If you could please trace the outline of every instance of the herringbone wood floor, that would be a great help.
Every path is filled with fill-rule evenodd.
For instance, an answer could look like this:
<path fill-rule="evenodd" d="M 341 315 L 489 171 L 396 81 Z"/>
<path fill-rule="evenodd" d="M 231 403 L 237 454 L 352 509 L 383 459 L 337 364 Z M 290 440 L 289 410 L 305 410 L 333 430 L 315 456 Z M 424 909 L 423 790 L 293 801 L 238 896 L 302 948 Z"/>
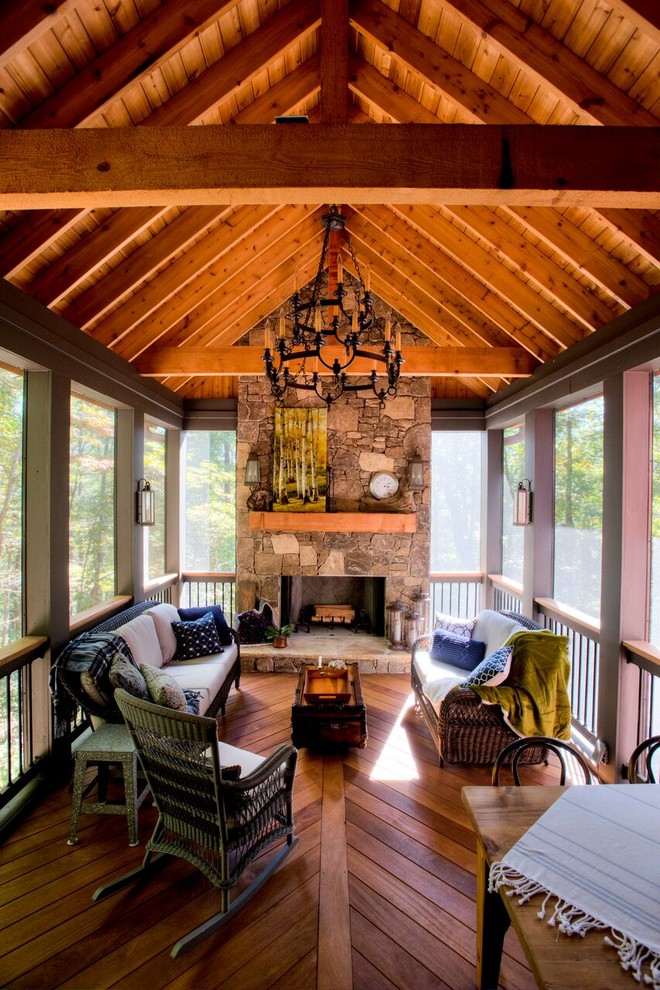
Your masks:
<path fill-rule="evenodd" d="M 67 847 L 71 794 L 65 787 L 55 792 L 10 835 L 0 850 L 0 985 L 9 988 L 138 988 L 144 990 L 203 988 L 309 990 L 389 990 L 393 988 L 449 988 L 467 990 L 474 987 L 475 845 L 459 795 L 466 783 L 490 783 L 487 768 L 439 768 L 429 734 L 412 709 L 408 676 L 376 675 L 362 678 L 370 731 L 367 748 L 327 757 L 301 749 L 295 788 L 298 845 L 254 900 L 224 928 L 176 961 L 168 955 L 175 940 L 216 911 L 217 894 L 203 876 L 181 861 L 172 860 L 147 887 L 129 889 L 94 905 L 90 896 L 99 883 L 138 864 L 144 850 L 129 847 L 122 817 L 87 815 L 80 818 L 78 846 Z M 290 713 L 296 676 L 283 674 L 244 674 L 239 692 L 232 691 L 221 730 L 225 740 L 264 754 L 290 737 Z M 526 990 L 535 986 L 514 936 L 508 935 L 501 985 Z M 155 818 L 152 806 L 140 810 L 140 839 L 146 841 Z"/>

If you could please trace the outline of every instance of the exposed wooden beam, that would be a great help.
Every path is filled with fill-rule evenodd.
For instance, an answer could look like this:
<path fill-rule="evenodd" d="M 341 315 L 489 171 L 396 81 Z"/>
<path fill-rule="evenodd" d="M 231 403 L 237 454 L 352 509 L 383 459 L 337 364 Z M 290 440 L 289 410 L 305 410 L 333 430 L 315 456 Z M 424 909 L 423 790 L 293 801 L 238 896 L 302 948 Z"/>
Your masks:
<path fill-rule="evenodd" d="M 555 262 L 500 217 L 497 212 L 484 207 L 470 207 L 451 206 L 446 209 L 480 238 L 493 246 L 519 270 L 529 277 L 561 306 L 567 310 L 583 324 L 594 330 L 608 322 L 623 311 L 618 304 L 607 306 L 600 297 L 573 277 L 573 275 Z"/>
<path fill-rule="evenodd" d="M 18 123 L 21 128 L 81 126 L 99 113 L 107 103 L 117 101 L 128 87 L 134 84 L 138 77 L 152 72 L 166 58 L 170 58 L 206 28 L 208 24 L 225 14 L 238 4 L 238 0 L 188 0 L 188 2 L 161 5 L 122 36 L 113 44 L 61 86 Z M 27 48 L 28 40 L 23 38 L 23 46 Z M 26 3 L 15 4 L 21 10 Z"/>
<path fill-rule="evenodd" d="M 642 207 L 656 208 L 660 202 L 660 128 L 627 127 L 604 128 L 564 126 L 374 125 L 320 125 L 313 127 L 290 127 L 283 143 L 280 129 L 260 124 L 247 128 L 215 126 L 197 127 L 15 131 L 0 131 L 0 209 L 28 209 L 70 206 L 206 205 L 232 203 L 276 203 L 381 202 Z"/>
<path fill-rule="evenodd" d="M 520 124 L 531 123 L 530 118 L 497 90 L 472 72 L 457 59 L 434 43 L 379 0 L 363 0 L 351 11 L 351 23 L 357 30 L 401 62 L 415 75 L 443 94 L 453 103 L 465 110 L 476 123 L 484 118 L 508 124 Z"/>
<path fill-rule="evenodd" d="M 502 377 L 527 377 L 538 367 L 538 363 L 521 348 L 486 348 L 414 346 L 404 349 L 405 364 L 401 372 L 407 376 L 422 376 L 441 377 L 459 375 L 475 375 L 483 378 Z M 234 347 L 167 347 L 160 349 L 152 348 L 133 361 L 137 370 L 147 378 L 166 375 L 207 376 L 227 375 L 232 376 L 263 374 L 263 348 L 252 346 Z M 358 358 L 347 370 L 347 375 L 368 375 L 374 367 L 374 361 Z M 341 360 L 345 352 L 343 348 L 329 346 L 325 348 L 330 362 L 336 357 Z M 309 358 L 306 365 L 308 371 L 313 371 L 312 362 Z M 297 362 L 291 362 L 294 370 Z"/>
<path fill-rule="evenodd" d="M 652 38 L 659 47 L 660 45 L 660 7 L 657 0 L 614 0 L 614 8 L 619 11 L 644 34 Z"/>
<path fill-rule="evenodd" d="M 137 339 L 136 327 L 159 309 L 166 309 L 171 317 L 176 306 L 184 306 L 183 297 L 188 285 L 209 283 L 210 292 L 212 282 L 208 274 L 208 268 L 253 233 L 254 229 L 275 212 L 272 206 L 247 206 L 234 212 L 208 236 L 201 241 L 194 252 L 194 264 L 186 253 L 164 268 L 158 278 L 150 280 L 137 295 L 129 295 L 123 303 L 102 320 L 94 325 L 93 336 L 106 346 L 115 347 L 131 332 Z M 75 301 L 64 316 L 76 325 L 82 325 L 76 317 L 79 312 L 78 306 L 82 299 L 86 319 L 85 326 L 92 322 L 87 314 L 94 304 L 98 311 L 107 294 L 114 295 L 115 290 L 106 294 L 101 283 L 97 283 L 85 297 Z M 113 282 L 113 272 L 107 277 Z"/>
<path fill-rule="evenodd" d="M 433 275 L 433 299 L 490 346 L 505 346 L 513 341 L 540 360 L 547 361 L 561 349 L 520 314 L 507 299 L 494 292 L 430 239 L 422 221 L 417 225 L 412 208 L 371 206 L 355 208 L 373 231 L 377 229 L 381 246 L 385 238 L 390 239 L 404 252 L 403 261 L 395 283 L 398 290 L 405 284 L 406 302 L 411 292 L 411 284 L 416 269 L 423 264 Z M 351 221 L 350 229 L 358 240 L 372 243 L 368 227 Z M 378 259 L 388 253 L 380 246 L 372 270 L 372 283 L 378 278 L 382 265 Z M 392 300 L 392 305 L 400 306 Z"/>
<path fill-rule="evenodd" d="M 298 104 L 319 92 L 321 84 L 320 79 L 320 56 L 316 54 L 311 56 L 300 65 L 256 99 L 241 110 L 232 119 L 233 124 L 262 124 L 273 123 L 275 117 L 293 112 Z"/>
<path fill-rule="evenodd" d="M 584 120 L 586 115 L 596 122 L 609 126 L 617 125 L 624 122 L 657 127 L 656 117 L 608 80 L 607 76 L 593 68 L 588 61 L 572 51 L 537 24 L 515 5 L 505 0 L 442 0 L 462 17 L 466 18 L 493 40 L 511 56 L 526 74 L 530 74 L 545 87 L 549 87 L 563 100 L 568 101 Z M 647 0 L 652 5 L 655 0 Z"/>
<path fill-rule="evenodd" d="M 24 0 L 20 4 L 13 0 L 5 0 L 0 9 L 0 66 L 4 66 L 9 60 L 32 44 L 46 31 L 51 29 L 69 11 L 77 6 L 78 0 L 51 0 L 47 4 L 41 0 Z"/>
<path fill-rule="evenodd" d="M 213 344 L 221 337 L 226 324 L 231 323 L 245 306 L 251 308 L 267 294 L 270 287 L 268 283 L 271 272 L 282 265 L 289 268 L 289 278 L 285 281 L 281 276 L 276 283 L 285 299 L 292 288 L 295 267 L 291 255 L 300 245 L 320 240 L 318 220 L 307 208 L 298 206 L 290 211 L 279 210 L 265 222 L 258 234 L 247 239 L 238 247 L 234 246 L 208 270 L 201 272 L 170 299 L 169 304 L 160 306 L 123 338 L 115 351 L 130 360 L 157 340 L 177 345 L 193 342 L 201 345 Z M 236 338 L 218 342 L 231 345 Z M 254 292 L 258 283 L 259 293 Z"/>
<path fill-rule="evenodd" d="M 342 124 L 348 121 L 348 65 L 349 37 L 348 0 L 321 0 L 321 97 L 320 101 L 322 121 L 329 124 Z"/>
<path fill-rule="evenodd" d="M 351 59 L 349 87 L 354 92 L 385 112 L 397 122 L 439 124 L 439 118 L 416 100 L 394 84 L 363 59 L 356 55 Z"/>
<path fill-rule="evenodd" d="M 220 101 L 237 92 L 249 77 L 284 55 L 285 51 L 294 41 L 312 32 L 320 20 L 320 1 L 293 0 L 287 7 L 271 16 L 257 29 L 188 85 L 139 122 L 141 127 L 185 125 L 194 123 Z M 4 253 L 13 270 L 18 266 L 18 258 L 27 259 L 23 243 L 46 245 L 52 236 L 54 219 L 50 212 L 44 211 L 16 225 L 0 242 L 0 252 Z M 144 200 L 140 203 L 123 202 L 116 205 L 156 206 L 184 205 Z M 65 220 L 69 225 L 83 217 L 72 212 Z M 0 266 L 0 273 L 7 275 L 11 270 Z M 76 205 L 87 208 L 90 204 L 78 201 Z M 197 15 L 207 13 L 206 8 L 202 8 Z M 95 205 L 114 205 L 107 201 Z M 205 205 L 191 201 L 188 205 Z M 230 205 L 226 199 L 220 205 Z M 219 12 L 228 5 L 223 4 Z M 79 106 L 79 113 L 85 112 Z"/>

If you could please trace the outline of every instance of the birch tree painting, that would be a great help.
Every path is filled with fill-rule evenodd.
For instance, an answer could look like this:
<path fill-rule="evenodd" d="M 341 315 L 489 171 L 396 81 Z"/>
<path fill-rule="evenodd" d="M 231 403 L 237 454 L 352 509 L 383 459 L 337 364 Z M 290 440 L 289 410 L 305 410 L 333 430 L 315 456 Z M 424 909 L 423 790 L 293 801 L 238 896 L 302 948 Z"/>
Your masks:
<path fill-rule="evenodd" d="M 326 508 L 327 471 L 327 409 L 318 408 L 292 409 L 275 408 L 275 422 L 273 491 L 274 495 L 273 511 L 324 512 Z"/>

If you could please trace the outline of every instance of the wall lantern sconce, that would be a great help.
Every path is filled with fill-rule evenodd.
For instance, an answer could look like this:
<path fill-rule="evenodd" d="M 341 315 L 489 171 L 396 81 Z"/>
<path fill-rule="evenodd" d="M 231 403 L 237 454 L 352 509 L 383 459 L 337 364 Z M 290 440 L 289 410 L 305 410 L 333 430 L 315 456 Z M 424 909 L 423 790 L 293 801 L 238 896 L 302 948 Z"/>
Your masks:
<path fill-rule="evenodd" d="M 423 491 L 425 486 L 424 471 L 424 465 L 418 448 L 415 452 L 409 463 L 409 477 L 408 488 L 412 491 Z"/>
<path fill-rule="evenodd" d="M 253 489 L 257 487 L 261 484 L 261 473 L 259 457 L 255 451 L 250 451 L 246 462 L 245 471 L 245 484 Z"/>
<path fill-rule="evenodd" d="M 525 526 L 531 523 L 531 504 L 532 500 L 531 483 L 529 479 L 525 478 L 518 483 L 518 487 L 514 494 L 513 505 L 513 525 Z"/>
<path fill-rule="evenodd" d="M 138 480 L 137 484 L 136 501 L 136 520 L 139 525 L 146 526 L 151 526 L 155 525 L 155 493 L 152 489 L 150 483 L 143 478 Z"/>

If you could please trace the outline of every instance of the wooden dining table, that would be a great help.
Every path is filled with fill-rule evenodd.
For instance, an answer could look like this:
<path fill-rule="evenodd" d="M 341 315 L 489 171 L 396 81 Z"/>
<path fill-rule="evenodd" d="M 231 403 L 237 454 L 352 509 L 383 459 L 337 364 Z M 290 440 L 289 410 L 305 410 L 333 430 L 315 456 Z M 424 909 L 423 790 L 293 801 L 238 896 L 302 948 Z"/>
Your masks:
<path fill-rule="evenodd" d="M 509 926 L 513 924 L 539 990 L 634 990 L 639 985 L 631 974 L 622 968 L 616 950 L 604 942 L 605 931 L 592 930 L 583 937 L 565 935 L 538 917 L 540 902 L 538 896 L 521 906 L 517 898 L 507 896 L 505 886 L 493 894 L 488 891 L 489 871 L 492 863 L 502 858 L 549 807 L 560 797 L 566 788 L 555 786 L 531 786 L 513 787 L 467 786 L 462 789 L 462 798 L 471 819 L 477 839 L 477 922 L 476 985 L 479 990 L 497 990 L 504 938 Z"/>

